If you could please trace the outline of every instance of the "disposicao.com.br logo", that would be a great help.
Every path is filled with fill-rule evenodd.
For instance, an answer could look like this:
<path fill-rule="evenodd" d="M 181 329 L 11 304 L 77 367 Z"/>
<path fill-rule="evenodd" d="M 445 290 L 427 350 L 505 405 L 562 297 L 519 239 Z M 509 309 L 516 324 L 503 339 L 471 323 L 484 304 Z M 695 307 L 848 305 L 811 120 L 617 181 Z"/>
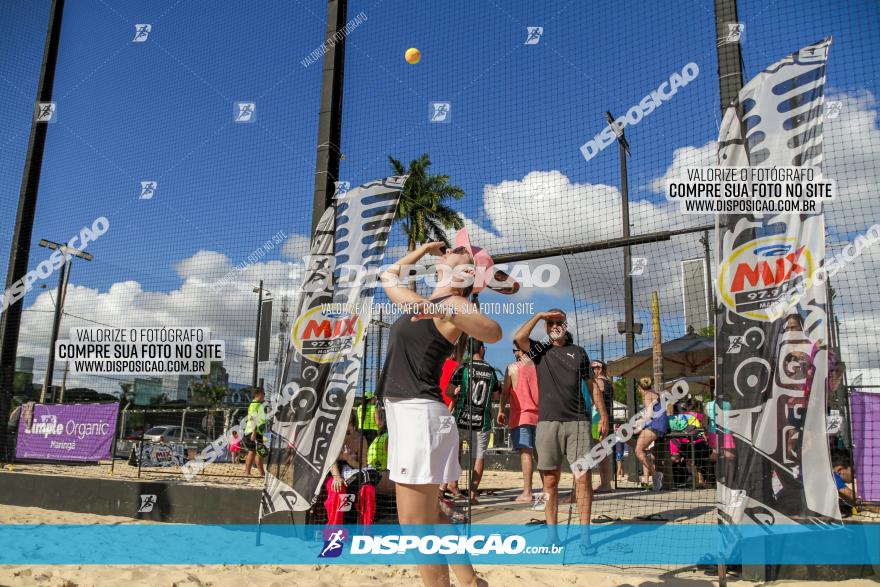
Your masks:
<path fill-rule="evenodd" d="M 461 555 L 470 556 L 493 555 L 550 554 L 560 554 L 565 546 L 550 544 L 528 546 L 525 536 L 511 535 L 494 534 L 457 535 L 415 534 L 394 534 L 378 536 L 360 535 L 351 536 L 349 553 L 353 555 Z M 337 557 L 342 551 L 347 536 L 332 532 L 326 535 L 319 558 Z"/>
<path fill-rule="evenodd" d="M 351 554 L 395 555 L 406 554 L 411 550 L 428 555 L 436 554 L 445 555 L 459 554 L 474 556 L 490 554 L 510 555 L 527 554 L 558 554 L 564 547 L 556 545 L 527 546 L 525 538 L 517 535 L 503 537 L 498 534 L 469 536 L 451 535 L 440 536 L 436 535 L 419 536 L 415 535 L 361 536 L 354 536 L 352 540 Z"/>

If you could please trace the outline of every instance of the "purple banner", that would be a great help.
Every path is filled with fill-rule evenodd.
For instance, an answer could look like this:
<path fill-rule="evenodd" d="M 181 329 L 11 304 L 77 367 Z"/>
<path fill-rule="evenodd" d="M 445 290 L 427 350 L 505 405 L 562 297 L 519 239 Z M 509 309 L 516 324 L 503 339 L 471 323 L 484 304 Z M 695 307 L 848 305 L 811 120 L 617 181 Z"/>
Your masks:
<path fill-rule="evenodd" d="M 32 409 L 27 405 L 22 406 L 18 429 L 16 449 L 16 458 L 23 459 L 78 461 L 97 461 L 110 458 L 119 407 L 119 403 L 92 403 L 88 404 L 33 404 Z"/>
<path fill-rule="evenodd" d="M 851 420 L 853 439 L 853 452 L 856 482 L 858 497 L 865 501 L 880 501 L 880 393 L 852 392 L 850 397 L 851 407 Z"/>

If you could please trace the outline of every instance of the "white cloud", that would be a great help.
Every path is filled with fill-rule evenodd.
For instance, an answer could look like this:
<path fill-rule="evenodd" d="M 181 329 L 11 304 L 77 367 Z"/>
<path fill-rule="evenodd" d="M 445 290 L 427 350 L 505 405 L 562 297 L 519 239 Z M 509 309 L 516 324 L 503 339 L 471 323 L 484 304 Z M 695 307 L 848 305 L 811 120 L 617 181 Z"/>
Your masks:
<path fill-rule="evenodd" d="M 706 167 L 717 165 L 717 141 L 711 141 L 700 147 L 687 146 L 675 149 L 672 163 L 662 177 L 654 179 L 651 183 L 651 189 L 656 193 L 665 194 L 667 182 L 671 180 L 678 180 L 682 169 L 688 167 Z"/>
<path fill-rule="evenodd" d="M 227 359 L 224 364 L 230 374 L 230 380 L 237 383 L 249 383 L 252 365 L 257 296 L 251 289 L 262 279 L 274 298 L 271 361 L 275 358 L 278 344 L 277 337 L 282 295 L 288 295 L 291 313 L 296 301 L 296 287 L 301 274 L 301 267 L 294 263 L 278 261 L 251 264 L 238 271 L 224 254 L 211 251 L 201 251 L 177 263 L 174 268 L 183 281 L 179 288 L 166 292 L 146 291 L 140 283 L 133 280 L 113 283 L 107 291 L 70 284 L 65 302 L 65 313 L 59 338 L 66 340 L 70 327 L 97 326 L 132 327 L 136 326 L 201 327 L 211 328 L 212 338 L 225 340 Z M 19 355 L 35 357 L 35 382 L 43 382 L 54 307 L 51 293 L 47 290 L 39 295 L 23 316 Z M 119 392 L 118 381 L 131 380 L 129 376 L 102 377 L 68 374 L 67 387 L 88 387 L 105 392 Z M 274 363 L 261 363 L 261 375 L 269 382 L 274 378 Z M 55 384 L 60 383 L 64 363 L 56 362 Z"/>
<path fill-rule="evenodd" d="M 282 256 L 292 259 L 299 259 L 308 254 L 310 247 L 310 237 L 299 234 L 292 234 L 287 238 L 282 247 Z"/>

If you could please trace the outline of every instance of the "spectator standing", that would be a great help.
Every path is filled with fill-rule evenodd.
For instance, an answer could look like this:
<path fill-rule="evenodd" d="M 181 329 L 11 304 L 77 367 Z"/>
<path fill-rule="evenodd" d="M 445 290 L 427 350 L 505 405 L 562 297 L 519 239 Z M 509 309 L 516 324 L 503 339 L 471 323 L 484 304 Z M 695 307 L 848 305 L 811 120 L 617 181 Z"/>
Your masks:
<path fill-rule="evenodd" d="M 456 351 L 454 347 L 443 363 L 439 384 L 443 402 L 447 407 L 450 412 L 454 411 L 456 402 L 456 397 L 455 386 L 450 384 L 450 380 L 460 365 L 456 358 Z M 446 492 L 453 500 L 463 497 L 458 487 L 458 480 L 446 483 L 440 485 L 440 493 L 441 497 L 445 497 Z"/>
<path fill-rule="evenodd" d="M 458 388 L 457 397 L 454 415 L 462 440 L 469 439 L 468 449 L 473 457 L 469 498 L 471 504 L 478 505 L 477 492 L 484 470 L 485 460 L 485 453 L 488 447 L 492 426 L 491 403 L 493 396 L 497 396 L 499 384 L 494 368 L 484 361 L 485 345 L 477 340 L 471 361 L 461 364 L 452 377 L 449 384 Z M 472 437 L 474 442 L 469 442 Z"/>
<path fill-rule="evenodd" d="M 585 350 L 578 346 L 566 343 L 565 336 L 567 329 L 566 314 L 558 308 L 534 315 L 516 332 L 515 339 L 518 347 L 524 350 L 535 364 L 539 391 L 539 420 L 536 430 L 536 443 L 538 455 L 538 469 L 543 472 L 546 524 L 554 527 L 558 522 L 558 487 L 564 460 L 569 466 L 591 451 L 591 418 L 581 394 L 581 382 L 590 379 L 589 359 Z M 584 528 L 581 538 L 581 549 L 586 555 L 596 550 L 590 545 L 589 530 L 592 501 L 591 473 L 587 471 L 575 479 L 575 492 L 580 520 Z M 601 414 L 600 433 L 604 437 L 609 432 L 609 420 L 601 397 L 597 396 L 593 399 Z M 544 321 L 547 338 L 540 342 L 530 339 L 531 332 L 540 321 Z"/>
<path fill-rule="evenodd" d="M 261 453 L 265 450 L 265 432 L 267 420 L 263 406 L 265 395 L 263 388 L 254 389 L 252 400 L 248 408 L 247 419 L 242 443 L 248 451 L 245 462 L 245 477 L 250 475 L 255 460 L 260 476 L 265 476 Z M 258 453 L 258 446 L 262 449 Z"/>
<path fill-rule="evenodd" d="M 362 405 L 356 409 L 357 418 L 359 423 L 359 428 L 368 446 L 378 435 L 379 429 L 376 417 L 376 413 L 377 407 L 375 394 L 370 391 L 366 391 L 363 396 Z"/>
<path fill-rule="evenodd" d="M 515 361 L 508 366 L 502 388 L 497 419 L 499 425 L 509 424 L 513 448 L 519 452 L 523 477 L 523 492 L 513 500 L 519 503 L 531 503 L 534 499 L 532 488 L 533 475 L 536 458 L 536 428 L 539 420 L 538 405 L 538 386 L 536 369 L 533 363 L 514 342 L 513 352 Z M 503 410 L 509 398 L 511 410 L 508 423 Z"/>
<path fill-rule="evenodd" d="M 456 358 L 456 353 L 454 349 L 443 363 L 439 385 L 443 401 L 447 406 L 451 413 L 454 409 L 456 398 L 453 392 L 454 386 L 450 386 L 450 381 L 453 375 L 460 365 Z"/>
<path fill-rule="evenodd" d="M 613 385 L 607 374 L 607 366 L 603 361 L 597 360 L 591 361 L 592 381 L 592 385 L 598 389 L 592 390 L 591 397 L 601 396 L 605 411 L 608 415 L 609 421 L 613 422 L 613 398 L 614 392 Z M 612 483 L 613 469 L 613 452 L 605 457 L 598 465 L 600 480 L 600 484 L 596 491 L 599 492 L 608 492 L 613 491 Z"/>

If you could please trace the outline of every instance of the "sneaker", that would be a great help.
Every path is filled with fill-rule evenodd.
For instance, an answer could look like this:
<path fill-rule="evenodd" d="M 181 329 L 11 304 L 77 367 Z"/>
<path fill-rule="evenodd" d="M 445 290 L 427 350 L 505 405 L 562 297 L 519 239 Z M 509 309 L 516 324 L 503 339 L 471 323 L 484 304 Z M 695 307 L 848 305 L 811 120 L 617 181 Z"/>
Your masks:
<path fill-rule="evenodd" d="M 663 473 L 657 471 L 653 477 L 653 491 L 661 491 L 663 486 Z"/>

